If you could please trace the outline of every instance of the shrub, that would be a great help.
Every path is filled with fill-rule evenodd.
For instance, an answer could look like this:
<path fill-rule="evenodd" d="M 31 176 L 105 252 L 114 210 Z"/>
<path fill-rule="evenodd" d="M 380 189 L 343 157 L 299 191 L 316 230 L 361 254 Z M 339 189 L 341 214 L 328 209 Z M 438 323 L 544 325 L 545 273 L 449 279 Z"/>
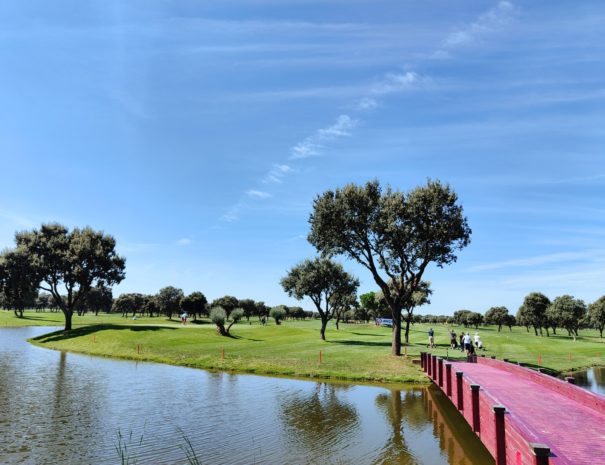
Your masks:
<path fill-rule="evenodd" d="M 217 326 L 217 330 L 220 334 L 224 336 L 228 334 L 228 330 L 226 330 L 224 325 L 227 317 L 226 311 L 221 307 L 213 307 L 210 311 L 210 318 L 213 323 Z"/>
<path fill-rule="evenodd" d="M 275 319 L 276 325 L 280 325 L 282 320 L 286 317 L 286 312 L 283 306 L 278 306 L 272 308 L 269 313 L 270 318 L 271 317 Z"/>
<path fill-rule="evenodd" d="M 243 309 L 238 307 L 233 310 L 232 311 L 229 316 L 229 317 L 232 321 L 232 325 L 238 322 L 243 318 L 245 313 Z"/>

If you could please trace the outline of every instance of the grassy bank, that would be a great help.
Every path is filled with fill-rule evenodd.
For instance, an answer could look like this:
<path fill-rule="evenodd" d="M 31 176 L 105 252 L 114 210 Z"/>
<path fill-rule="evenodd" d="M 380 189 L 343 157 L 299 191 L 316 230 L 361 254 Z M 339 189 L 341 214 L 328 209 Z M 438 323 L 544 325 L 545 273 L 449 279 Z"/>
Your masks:
<path fill-rule="evenodd" d="M 38 345 L 55 349 L 136 360 L 145 360 L 208 369 L 216 369 L 250 373 L 338 379 L 356 381 L 423 383 L 427 380 L 409 358 L 390 356 L 390 329 L 364 325 L 351 325 L 338 331 L 333 330 L 328 333 L 328 342 L 319 341 L 319 327 L 317 322 L 287 322 L 279 326 L 271 325 L 266 326 L 242 324 L 232 327 L 233 337 L 221 337 L 211 324 L 189 325 L 185 327 L 164 326 L 99 324 L 79 327 L 67 334 L 58 332 L 36 338 L 32 342 Z M 321 365 L 319 358 L 320 350 L 322 354 Z"/>
<path fill-rule="evenodd" d="M 162 317 L 133 320 L 114 315 L 86 315 L 74 318 L 75 329 L 68 334 L 56 333 L 39 337 L 31 342 L 43 347 L 117 358 L 153 361 L 201 368 L 300 377 L 318 377 L 357 381 L 422 383 L 427 380 L 410 358 L 389 356 L 391 329 L 367 325 L 341 325 L 340 332 L 329 324 L 327 335 L 328 341 L 319 341 L 319 321 L 287 321 L 279 327 L 272 323 L 264 327 L 253 320 L 253 324 L 241 323 L 232 328 L 233 338 L 220 337 L 210 323 L 190 324 L 184 328 L 178 321 L 170 321 Z M 496 327 L 481 327 L 479 331 L 487 350 L 481 354 L 519 361 L 535 366 L 539 364 L 556 372 L 569 371 L 585 367 L 605 364 L 605 340 L 599 338 L 597 331 L 582 331 L 577 342 L 565 335 L 537 337 L 523 328 L 504 329 L 498 334 Z M 18 319 L 10 312 L 0 312 L 0 326 L 14 326 L 27 324 L 61 326 L 63 318 L 61 313 L 44 313 L 26 312 L 26 319 Z M 413 358 L 426 348 L 427 325 L 416 325 L 412 328 L 410 345 L 406 351 Z M 461 358 L 461 353 L 448 348 L 448 327 L 435 325 L 437 348 L 431 352 Z M 466 329 L 455 327 L 457 334 Z M 318 363 L 321 350 L 323 363 Z"/>

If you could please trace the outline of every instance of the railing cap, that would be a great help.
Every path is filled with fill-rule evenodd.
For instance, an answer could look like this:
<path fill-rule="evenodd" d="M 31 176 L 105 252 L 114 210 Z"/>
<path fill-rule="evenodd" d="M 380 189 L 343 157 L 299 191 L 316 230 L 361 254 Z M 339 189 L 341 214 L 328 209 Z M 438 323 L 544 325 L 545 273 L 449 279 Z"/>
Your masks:
<path fill-rule="evenodd" d="M 547 445 L 540 443 L 529 443 L 529 444 L 533 451 L 535 456 L 542 457 L 548 457 L 550 454 L 550 449 Z"/>
<path fill-rule="evenodd" d="M 495 413 L 505 413 L 506 411 L 506 407 L 502 405 L 494 405 L 492 408 Z"/>

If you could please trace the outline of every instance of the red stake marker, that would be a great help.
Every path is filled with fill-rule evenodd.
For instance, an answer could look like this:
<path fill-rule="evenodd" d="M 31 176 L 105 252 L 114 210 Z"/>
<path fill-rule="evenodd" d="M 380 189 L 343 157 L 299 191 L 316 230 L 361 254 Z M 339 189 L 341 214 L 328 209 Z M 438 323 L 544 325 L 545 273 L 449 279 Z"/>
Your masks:
<path fill-rule="evenodd" d="M 319 351 L 319 363 L 321 366 L 322 362 L 322 351 Z"/>

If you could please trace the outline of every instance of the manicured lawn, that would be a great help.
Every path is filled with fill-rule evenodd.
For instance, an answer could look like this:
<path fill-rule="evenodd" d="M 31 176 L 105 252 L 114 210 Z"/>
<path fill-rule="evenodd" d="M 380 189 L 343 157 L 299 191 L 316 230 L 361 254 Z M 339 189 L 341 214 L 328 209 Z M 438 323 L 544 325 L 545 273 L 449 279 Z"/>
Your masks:
<path fill-rule="evenodd" d="M 176 320 L 170 321 L 162 317 L 132 320 L 104 314 L 74 317 L 75 329 L 67 335 L 60 332 L 40 337 L 32 342 L 43 347 L 120 358 L 154 361 L 202 368 L 301 377 L 316 377 L 379 382 L 426 382 L 426 378 L 410 358 L 418 358 L 420 351 L 426 351 L 428 325 L 416 325 L 412 326 L 410 346 L 406 349 L 410 357 L 390 357 L 391 329 L 377 327 L 372 324 L 342 324 L 339 332 L 329 323 L 326 342 L 319 341 L 319 321 L 287 321 L 278 326 L 271 322 L 267 327 L 260 326 L 255 319 L 235 325 L 231 330 L 233 337 L 221 337 L 207 321 L 202 324 L 190 324 L 184 327 Z M 487 350 L 479 354 L 518 361 L 537 366 L 540 357 L 541 366 L 560 372 L 596 365 L 603 365 L 605 356 L 605 340 L 599 338 L 596 331 L 581 331 L 579 340 L 575 342 L 562 331 L 556 336 L 538 337 L 522 328 L 504 329 L 499 334 L 496 327 L 480 327 L 479 332 Z M 0 312 L 0 326 L 35 325 L 61 326 L 63 321 L 62 313 L 43 313 L 27 312 L 24 319 L 15 318 L 12 312 Z M 461 357 L 461 352 L 449 349 L 448 326 L 434 325 L 437 348 L 431 352 L 444 356 Z M 458 335 L 465 328 L 454 327 Z M 318 362 L 322 351 L 322 365 Z"/>

